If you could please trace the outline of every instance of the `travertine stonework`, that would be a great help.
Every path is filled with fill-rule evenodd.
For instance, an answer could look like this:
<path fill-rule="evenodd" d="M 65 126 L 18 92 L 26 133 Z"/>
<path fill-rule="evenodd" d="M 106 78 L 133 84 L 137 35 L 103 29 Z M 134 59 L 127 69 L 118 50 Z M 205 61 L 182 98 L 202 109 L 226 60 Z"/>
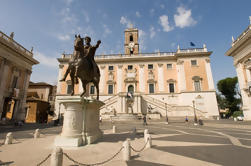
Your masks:
<path fill-rule="evenodd" d="M 103 117 L 108 117 L 105 115 L 112 115 L 130 113 L 141 115 L 147 113 L 158 113 L 164 116 L 167 114 L 171 116 L 193 116 L 194 113 L 192 101 L 195 101 L 196 110 L 200 116 L 208 118 L 216 117 L 219 115 L 218 110 L 214 85 L 210 62 L 210 56 L 212 52 L 207 50 L 206 45 L 201 48 L 183 49 L 178 48 L 176 52 L 167 52 L 141 53 L 139 49 L 138 36 L 138 30 L 135 28 L 129 28 L 125 30 L 125 41 L 124 46 L 125 50 L 125 54 L 106 55 L 96 55 L 95 60 L 99 67 L 101 75 L 100 80 L 100 100 L 104 102 L 105 106 L 101 107 L 101 113 Z M 58 87 L 57 99 L 63 98 L 67 95 L 67 88 L 70 88 L 70 82 L 58 82 Z M 65 72 L 71 54 L 64 54 L 58 60 L 60 64 L 59 76 Z M 56 99 L 56 105 L 57 113 L 64 113 L 64 108 Z M 95 97 L 95 89 L 94 95 L 91 83 L 88 88 L 88 92 L 87 96 Z M 128 97 L 128 91 L 132 92 L 132 103 Z M 78 84 L 75 88 L 76 92 L 82 90 Z"/>

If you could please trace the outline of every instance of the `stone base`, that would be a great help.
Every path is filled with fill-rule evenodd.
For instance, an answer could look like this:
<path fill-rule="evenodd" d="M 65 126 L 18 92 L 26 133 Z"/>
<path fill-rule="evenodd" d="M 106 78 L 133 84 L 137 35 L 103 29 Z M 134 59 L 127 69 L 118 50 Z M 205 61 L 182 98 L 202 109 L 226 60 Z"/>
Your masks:
<path fill-rule="evenodd" d="M 88 133 L 83 136 L 83 140 L 85 144 L 89 144 L 88 145 L 96 142 L 101 138 L 103 137 L 103 132 L 101 131 L 99 131 L 95 133 Z"/>
<path fill-rule="evenodd" d="M 118 114 L 115 116 L 111 116 L 111 119 L 114 121 L 128 121 L 132 120 L 133 121 L 137 120 L 137 116 L 132 114 L 126 114 L 120 113 L 122 114 Z"/>
<path fill-rule="evenodd" d="M 83 141 L 82 138 L 74 138 L 59 136 L 57 136 L 54 141 L 54 145 L 56 146 L 60 146 L 73 147 L 78 147 L 82 145 L 83 145 Z"/>

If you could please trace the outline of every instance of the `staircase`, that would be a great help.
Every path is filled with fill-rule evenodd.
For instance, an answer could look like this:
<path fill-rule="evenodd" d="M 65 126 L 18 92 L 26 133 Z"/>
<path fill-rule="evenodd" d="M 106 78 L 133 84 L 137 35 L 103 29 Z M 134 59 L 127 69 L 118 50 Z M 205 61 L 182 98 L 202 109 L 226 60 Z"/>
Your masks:
<path fill-rule="evenodd" d="M 185 116 L 194 117 L 194 109 L 192 106 L 186 105 L 171 105 L 164 102 L 155 98 L 146 95 L 142 95 L 144 101 L 145 100 L 147 103 L 148 106 L 149 104 L 156 107 L 152 109 L 155 110 L 161 114 L 162 116 L 166 116 L 166 112 L 167 110 L 168 117 L 180 119 L 184 120 L 184 118 Z M 197 117 L 205 117 L 206 112 L 195 108 L 195 110 Z M 165 108 L 166 107 L 168 108 Z"/>

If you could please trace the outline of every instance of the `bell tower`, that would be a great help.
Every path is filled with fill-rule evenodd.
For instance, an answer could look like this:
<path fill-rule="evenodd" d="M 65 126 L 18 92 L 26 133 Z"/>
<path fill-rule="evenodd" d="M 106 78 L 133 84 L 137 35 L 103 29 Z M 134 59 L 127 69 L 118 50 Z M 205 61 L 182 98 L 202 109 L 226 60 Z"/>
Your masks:
<path fill-rule="evenodd" d="M 127 29 L 124 31 L 125 35 L 124 47 L 125 53 L 126 54 L 138 54 L 139 52 L 138 34 L 138 29 L 131 26 L 131 27 Z"/>

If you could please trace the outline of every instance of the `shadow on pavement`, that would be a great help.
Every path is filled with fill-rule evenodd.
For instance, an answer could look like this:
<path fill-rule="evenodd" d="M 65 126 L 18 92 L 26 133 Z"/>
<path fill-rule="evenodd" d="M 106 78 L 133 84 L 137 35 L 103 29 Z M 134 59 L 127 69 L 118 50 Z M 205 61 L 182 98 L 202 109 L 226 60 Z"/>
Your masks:
<path fill-rule="evenodd" d="M 170 166 L 168 165 L 162 164 L 150 162 L 137 160 L 130 160 L 132 161 L 128 161 L 125 163 L 129 166 Z"/>
<path fill-rule="evenodd" d="M 174 154 L 183 156 L 195 159 L 221 165 L 234 166 L 240 165 L 240 162 L 242 166 L 250 165 L 250 158 L 246 158 L 246 154 L 250 154 L 251 150 L 246 148 L 243 148 L 231 145 L 222 145 L 218 146 L 190 146 L 172 147 L 166 146 L 164 147 L 156 146 L 152 148 L 165 152 L 173 153 Z M 227 151 L 231 153 L 226 153 Z"/>

